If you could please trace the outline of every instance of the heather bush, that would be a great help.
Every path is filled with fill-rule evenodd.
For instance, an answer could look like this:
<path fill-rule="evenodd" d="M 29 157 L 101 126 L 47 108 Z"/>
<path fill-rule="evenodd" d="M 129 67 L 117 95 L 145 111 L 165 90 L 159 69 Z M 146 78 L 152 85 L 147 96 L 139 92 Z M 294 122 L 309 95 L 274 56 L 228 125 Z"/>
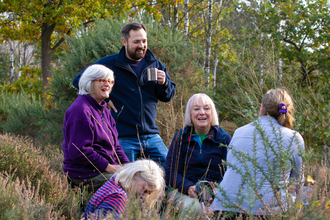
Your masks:
<path fill-rule="evenodd" d="M 3 219 L 13 220 L 16 219 L 33 219 L 37 220 L 42 219 L 58 219 L 57 213 L 55 212 L 53 207 L 50 203 L 46 203 L 42 197 L 38 193 L 39 189 L 39 185 L 33 187 L 30 181 L 25 182 L 23 181 L 21 182 L 17 176 L 16 181 L 13 175 L 10 175 L 4 172 L 0 176 L 0 218 Z"/>
<path fill-rule="evenodd" d="M 68 217 L 77 219 L 80 215 L 79 210 L 79 203 L 81 198 L 85 198 L 85 204 L 91 196 L 86 193 L 81 197 L 79 191 L 75 191 L 70 188 L 67 182 L 66 177 L 63 173 L 59 171 L 59 165 L 62 166 L 63 155 L 54 147 L 48 146 L 48 151 L 42 151 L 34 146 L 31 139 L 12 136 L 13 135 L 0 135 L 0 167 L 2 190 L 7 191 L 1 195 L 5 197 L 1 200 L 9 203 L 1 207 L 6 212 L 1 212 L 0 215 L 4 213 L 9 216 L 27 216 L 18 219 L 49 219 L 45 218 L 32 217 L 41 215 L 46 216 L 50 216 L 50 219 L 58 219 L 58 217 L 63 215 Z M 57 164 L 54 170 L 52 164 Z M 50 157 L 45 156 L 44 152 Z M 20 192 L 22 194 L 17 196 Z"/>

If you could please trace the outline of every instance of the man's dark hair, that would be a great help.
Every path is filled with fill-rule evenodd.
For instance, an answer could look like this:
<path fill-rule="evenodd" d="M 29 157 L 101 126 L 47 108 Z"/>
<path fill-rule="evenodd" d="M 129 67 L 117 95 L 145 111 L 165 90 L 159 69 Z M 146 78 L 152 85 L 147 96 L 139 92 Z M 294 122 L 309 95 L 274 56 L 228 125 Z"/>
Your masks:
<path fill-rule="evenodd" d="M 129 23 L 122 28 L 121 31 L 122 38 L 124 38 L 127 42 L 129 37 L 129 32 L 132 30 L 137 30 L 144 29 L 146 33 L 147 32 L 146 28 L 143 24 L 136 22 L 133 22 Z"/>

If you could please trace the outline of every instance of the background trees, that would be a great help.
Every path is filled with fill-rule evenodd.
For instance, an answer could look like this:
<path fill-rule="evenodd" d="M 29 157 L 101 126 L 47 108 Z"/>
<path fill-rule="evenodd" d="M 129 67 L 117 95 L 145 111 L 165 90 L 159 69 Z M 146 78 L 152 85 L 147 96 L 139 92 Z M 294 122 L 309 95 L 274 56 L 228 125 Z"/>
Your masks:
<path fill-rule="evenodd" d="M 257 18 L 259 31 L 265 34 L 276 46 L 280 47 L 279 56 L 286 65 L 298 64 L 299 68 L 295 70 L 300 73 L 300 77 L 299 81 L 301 86 L 309 86 L 316 83 L 328 70 L 330 63 L 330 18 L 328 1 L 323 0 L 313 1 L 303 1 L 302 0 L 285 2 L 279 1 L 268 1 L 261 3 L 254 11 L 258 14 Z M 291 71 L 287 67 L 285 70 Z"/>
<path fill-rule="evenodd" d="M 45 0 L 39 1 L 35 0 L 27 1 L 5 0 L 1 2 L 0 9 L 1 16 L 0 19 L 0 42 L 8 41 L 10 45 L 13 40 L 33 42 L 37 42 L 41 49 L 41 62 L 43 89 L 45 90 L 48 85 L 48 80 L 52 77 L 51 70 L 52 56 L 60 47 L 63 50 L 62 44 L 65 40 L 66 36 L 71 34 L 72 30 L 82 25 L 86 26 L 97 18 L 105 18 L 123 13 L 130 12 L 132 16 L 137 13 L 139 8 L 148 11 L 153 11 L 153 7 L 149 6 L 146 1 L 120 1 L 122 0 L 108 1 L 103 0 L 99 1 L 86 0 L 88 1 L 66 0 Z M 157 15 L 156 10 L 154 15 Z"/>
<path fill-rule="evenodd" d="M 192 0 L 96 1 L 34 1 L 19 3 L 13 0 L 1 3 L 0 33 L 3 51 L 0 58 L 0 76 L 4 83 L 0 87 L 9 94 L 24 91 L 29 94 L 41 95 L 40 83 L 45 87 L 50 78 L 52 89 L 42 95 L 48 99 L 42 105 L 53 114 L 46 116 L 57 121 L 53 126 L 44 126 L 43 133 L 47 133 L 48 129 L 58 126 L 52 134 L 60 135 L 62 116 L 64 110 L 76 95 L 76 91 L 70 86 L 72 76 L 91 63 L 103 56 L 116 53 L 121 45 L 119 32 L 122 21 L 139 20 L 147 24 L 150 28 L 149 37 L 150 47 L 156 54 L 170 69 L 178 85 L 178 90 L 184 95 L 175 99 L 171 106 L 160 104 L 158 121 L 165 139 L 170 140 L 172 135 L 180 126 L 178 113 L 183 111 L 185 97 L 196 91 L 209 93 L 218 106 L 220 117 L 232 130 L 248 122 L 245 115 L 249 110 L 250 104 L 246 97 L 248 93 L 253 104 L 258 107 L 262 94 L 269 88 L 284 86 L 301 98 L 297 125 L 308 141 L 317 148 L 328 148 L 329 124 L 328 112 L 330 99 L 328 90 L 329 80 L 329 5 L 326 0 L 285 2 L 281 1 Z M 103 26 L 101 21 L 109 18 L 113 24 L 116 28 Z M 167 123 L 165 115 L 171 112 L 167 117 L 176 117 L 179 123 Z M 21 56 L 26 47 L 31 47 L 29 56 Z M 7 123 L 8 110 L 3 110 L 3 122 Z M 10 51 L 9 42 L 16 45 L 14 53 Z M 102 27 L 113 31 L 101 31 Z M 19 73 L 21 77 L 10 77 Z"/>

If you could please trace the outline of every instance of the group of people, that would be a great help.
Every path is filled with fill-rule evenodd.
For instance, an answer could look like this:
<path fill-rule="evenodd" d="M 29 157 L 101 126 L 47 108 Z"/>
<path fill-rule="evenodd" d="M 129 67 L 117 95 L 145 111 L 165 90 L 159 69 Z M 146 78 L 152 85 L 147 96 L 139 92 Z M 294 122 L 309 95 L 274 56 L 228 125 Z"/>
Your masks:
<path fill-rule="evenodd" d="M 159 61 L 147 47 L 147 31 L 143 23 L 131 22 L 121 29 L 123 47 L 117 54 L 104 57 L 80 72 L 73 81 L 73 85 L 79 89 L 79 95 L 65 113 L 63 129 L 64 139 L 62 147 L 64 152 L 63 170 L 67 175 L 68 181 L 72 187 L 86 187 L 91 192 L 95 193 L 87 205 L 85 212 L 85 219 L 101 219 L 111 213 L 116 220 L 125 214 L 125 206 L 131 197 L 147 200 L 152 204 L 166 193 L 168 198 L 173 199 L 174 206 L 181 207 L 180 219 L 192 214 L 196 217 L 204 212 L 206 202 L 210 203 L 213 211 L 239 213 L 252 207 L 246 202 L 242 202 L 243 209 L 233 209 L 228 207 L 221 197 L 220 191 L 214 186 L 220 184 L 232 201 L 239 200 L 237 196 L 244 188 L 242 177 L 237 170 L 226 166 L 223 161 L 234 164 L 239 168 L 245 166 L 232 154 L 232 148 L 250 154 L 254 153 L 253 148 L 256 144 L 260 150 L 257 159 L 260 166 L 266 168 L 264 155 L 270 153 L 262 151 L 263 141 L 258 139 L 255 143 L 256 122 L 252 123 L 236 130 L 232 138 L 226 131 L 219 127 L 217 111 L 211 98 L 203 93 L 194 94 L 189 100 L 186 106 L 184 128 L 175 134 L 168 150 L 160 137 L 158 128 L 155 124 L 157 105 L 158 101 L 168 102 L 174 97 L 176 84 L 171 80 L 165 66 Z M 272 133 L 274 125 L 283 139 L 283 147 L 293 149 L 289 167 L 285 172 L 286 181 L 302 178 L 302 159 L 297 149 L 304 149 L 303 139 L 298 133 L 292 130 L 293 112 L 293 101 L 285 89 L 275 89 L 267 92 L 261 105 L 258 122 L 264 129 L 271 143 L 277 135 Z M 210 198 L 206 201 L 200 199 L 201 181 L 210 183 L 212 191 Z M 271 203 L 272 197 L 269 190 L 269 182 L 264 181 L 260 190 L 261 200 Z M 157 68 L 157 81 L 148 81 L 147 68 Z M 263 203 L 257 202 L 252 208 L 253 215 L 262 215 Z M 263 175 L 256 175 L 256 182 Z M 293 136 L 298 140 L 292 144 Z"/>

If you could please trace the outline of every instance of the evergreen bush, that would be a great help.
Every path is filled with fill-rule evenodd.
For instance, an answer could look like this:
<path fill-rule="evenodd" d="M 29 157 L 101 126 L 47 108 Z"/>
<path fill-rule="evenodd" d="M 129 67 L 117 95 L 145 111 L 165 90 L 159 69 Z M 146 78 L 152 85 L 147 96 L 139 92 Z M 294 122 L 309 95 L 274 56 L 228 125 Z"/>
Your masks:
<path fill-rule="evenodd" d="M 42 102 L 40 97 L 36 97 L 33 93 L 28 95 L 24 90 L 19 93 L 15 93 L 11 94 L 7 92 L 2 93 L 0 97 L 0 112 L 2 115 L 2 119 L 0 122 L 0 127 L 3 131 L 17 134 L 18 135 L 26 136 L 27 135 L 34 138 L 38 137 L 39 133 L 44 131 L 41 129 L 46 129 L 47 115 L 47 110 L 43 107 Z"/>
<path fill-rule="evenodd" d="M 0 132 L 4 131 L 3 130 L 2 126 L 1 126 L 4 121 L 6 121 L 9 113 L 9 109 L 8 105 L 9 101 L 8 102 L 9 98 L 8 93 L 3 90 L 5 89 L 2 89 L 0 95 Z"/>

